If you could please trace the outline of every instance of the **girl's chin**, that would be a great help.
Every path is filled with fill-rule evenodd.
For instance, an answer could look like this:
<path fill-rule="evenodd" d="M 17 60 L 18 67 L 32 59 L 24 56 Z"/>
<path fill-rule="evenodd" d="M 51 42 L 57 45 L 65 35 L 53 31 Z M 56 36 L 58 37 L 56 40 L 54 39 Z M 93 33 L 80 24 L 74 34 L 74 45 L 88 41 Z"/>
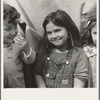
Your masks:
<path fill-rule="evenodd" d="M 62 44 L 60 43 L 52 43 L 56 46 L 62 46 Z"/>

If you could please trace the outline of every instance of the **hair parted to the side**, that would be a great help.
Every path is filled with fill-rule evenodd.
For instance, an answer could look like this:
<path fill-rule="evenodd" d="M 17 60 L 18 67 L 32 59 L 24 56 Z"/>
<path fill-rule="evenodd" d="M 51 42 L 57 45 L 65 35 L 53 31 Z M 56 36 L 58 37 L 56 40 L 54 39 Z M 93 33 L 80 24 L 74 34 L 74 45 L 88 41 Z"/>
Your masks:
<path fill-rule="evenodd" d="M 82 28 L 82 32 L 85 34 L 81 36 L 81 40 L 84 47 L 84 45 L 89 45 L 94 44 L 92 38 L 91 32 L 92 28 L 96 25 L 96 17 L 94 18 L 89 18 L 87 22 L 86 20 L 83 30 Z"/>
<path fill-rule="evenodd" d="M 8 4 L 7 5 L 4 1 L 3 3 L 3 20 L 9 19 L 7 20 L 9 21 L 7 22 L 12 23 L 16 25 L 17 23 L 16 19 L 19 18 L 20 18 L 20 13 L 18 13 L 16 9 Z"/>
<path fill-rule="evenodd" d="M 69 15 L 65 12 L 61 10 L 57 10 L 59 11 L 52 12 L 46 17 L 43 23 L 44 33 L 44 43 L 43 41 L 44 47 L 47 53 L 50 53 L 51 51 L 54 47 L 54 45 L 49 42 L 47 36 L 46 29 L 46 25 L 50 23 L 48 22 L 51 22 L 56 25 L 59 26 L 66 28 L 66 30 L 67 30 L 69 35 L 68 40 L 69 38 L 68 43 L 69 44 L 65 44 L 69 46 L 69 49 L 76 46 L 81 47 L 80 41 L 80 37 L 79 32 L 77 27 Z"/>
<path fill-rule="evenodd" d="M 92 0 L 94 1 L 92 3 L 91 0 L 87 0 L 85 4 L 82 9 L 81 22 L 81 27 L 80 31 L 81 35 L 81 41 L 83 46 L 88 45 L 89 45 L 93 44 L 92 35 L 91 37 L 91 32 L 92 28 L 96 25 L 97 13 L 97 4 L 96 0 Z M 89 8 L 90 3 L 91 5 Z"/>

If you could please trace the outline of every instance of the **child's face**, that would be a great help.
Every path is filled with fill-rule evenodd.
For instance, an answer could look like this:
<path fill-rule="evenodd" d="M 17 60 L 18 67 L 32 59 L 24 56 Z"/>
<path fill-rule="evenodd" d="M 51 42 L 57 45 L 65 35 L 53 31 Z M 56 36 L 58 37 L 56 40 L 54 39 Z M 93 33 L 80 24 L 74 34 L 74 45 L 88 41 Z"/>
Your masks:
<path fill-rule="evenodd" d="M 97 25 L 96 25 L 92 28 L 91 33 L 91 34 L 93 42 L 95 45 L 96 47 L 97 41 Z"/>
<path fill-rule="evenodd" d="M 55 45 L 56 47 L 60 47 L 63 48 L 61 47 L 66 47 L 66 43 L 68 38 L 68 33 L 66 29 L 66 28 L 58 26 L 57 26 L 51 22 L 48 24 L 47 23 L 46 30 L 48 39 L 50 42 L 51 43 Z"/>
<path fill-rule="evenodd" d="M 17 34 L 18 30 L 17 29 L 17 25 L 15 25 L 12 23 L 8 23 L 8 20 L 4 20 L 3 27 L 4 25 L 3 30 L 3 32 L 4 44 L 11 44 L 12 43 L 14 39 Z"/>

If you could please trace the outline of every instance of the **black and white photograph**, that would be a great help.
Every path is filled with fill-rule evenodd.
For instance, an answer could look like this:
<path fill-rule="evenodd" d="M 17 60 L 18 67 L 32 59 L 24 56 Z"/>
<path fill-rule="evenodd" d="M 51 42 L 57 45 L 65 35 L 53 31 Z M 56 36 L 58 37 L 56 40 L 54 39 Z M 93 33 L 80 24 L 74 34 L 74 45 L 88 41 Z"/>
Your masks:
<path fill-rule="evenodd" d="M 40 100 L 64 100 L 68 99 L 73 100 L 99 100 L 99 56 L 99 49 L 99 32 L 98 28 L 99 24 L 99 13 L 98 15 L 99 8 L 98 4 L 99 0 L 2 0 L 1 3 L 1 62 L 1 100 L 35 100 L 33 99 Z"/>

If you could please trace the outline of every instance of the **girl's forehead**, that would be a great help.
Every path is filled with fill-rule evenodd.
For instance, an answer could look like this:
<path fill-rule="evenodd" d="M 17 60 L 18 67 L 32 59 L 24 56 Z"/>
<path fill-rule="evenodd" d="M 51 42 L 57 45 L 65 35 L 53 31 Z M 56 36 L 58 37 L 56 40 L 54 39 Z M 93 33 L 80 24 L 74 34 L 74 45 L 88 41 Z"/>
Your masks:
<path fill-rule="evenodd" d="M 57 26 L 52 22 L 49 22 L 47 25 L 47 27 Z"/>
<path fill-rule="evenodd" d="M 46 25 L 46 29 L 52 29 L 57 28 L 61 28 L 61 26 L 57 25 L 52 22 L 50 22 Z"/>
<path fill-rule="evenodd" d="M 12 24 L 14 23 L 9 23 L 9 21 L 8 20 L 4 20 L 3 24 L 4 26 L 5 27 L 14 28 L 18 25 Z"/>

